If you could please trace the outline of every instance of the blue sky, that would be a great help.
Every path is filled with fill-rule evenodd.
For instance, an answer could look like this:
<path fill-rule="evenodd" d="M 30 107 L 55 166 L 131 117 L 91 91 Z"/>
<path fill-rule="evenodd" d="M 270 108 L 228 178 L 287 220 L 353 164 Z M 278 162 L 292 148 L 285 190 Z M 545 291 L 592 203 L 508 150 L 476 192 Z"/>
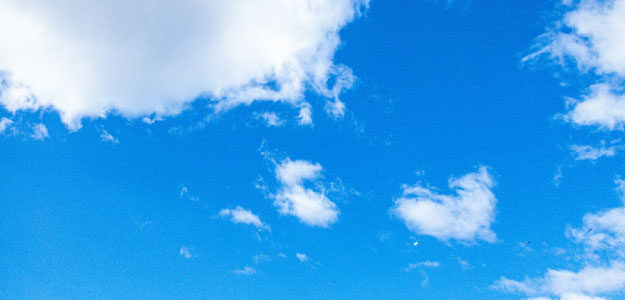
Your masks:
<path fill-rule="evenodd" d="M 222 2 L 111 1 L 107 3 L 9 0 L 0 5 L 0 207 L 0 295 L 5 299 L 609 299 L 625 298 L 625 187 L 623 165 L 625 110 L 625 22 L 625 0 L 540 1 L 314 1 Z"/>

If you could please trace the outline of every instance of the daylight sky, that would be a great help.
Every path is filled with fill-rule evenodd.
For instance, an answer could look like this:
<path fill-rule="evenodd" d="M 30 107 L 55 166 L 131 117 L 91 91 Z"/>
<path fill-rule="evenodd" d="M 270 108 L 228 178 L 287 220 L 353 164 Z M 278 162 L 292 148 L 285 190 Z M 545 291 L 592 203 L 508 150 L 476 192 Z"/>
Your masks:
<path fill-rule="evenodd" d="M 0 7 L 0 299 L 531 299 L 574 300 L 625 299 L 625 0 L 521 0 L 499 1 L 459 0 L 365 0 L 99 1 L 1 0 Z"/>

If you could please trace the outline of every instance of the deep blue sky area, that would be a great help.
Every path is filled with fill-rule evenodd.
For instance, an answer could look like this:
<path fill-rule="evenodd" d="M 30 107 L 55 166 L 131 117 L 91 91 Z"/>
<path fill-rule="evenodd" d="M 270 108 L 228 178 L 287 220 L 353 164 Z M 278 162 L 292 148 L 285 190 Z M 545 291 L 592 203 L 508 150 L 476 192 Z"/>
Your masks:
<path fill-rule="evenodd" d="M 536 39 L 559 18 L 559 4 L 554 1 L 371 1 L 368 8 L 339 31 L 340 43 L 333 57 L 334 64 L 350 67 L 356 80 L 339 95 L 347 110 L 339 119 L 323 112 L 327 97 L 309 87 L 302 97 L 311 104 L 313 124 L 305 127 L 297 123 L 298 110 L 279 102 L 255 102 L 214 114 L 210 95 L 198 98 L 179 113 L 151 124 L 114 110 L 105 117 L 84 117 L 80 130 L 69 130 L 54 107 L 13 112 L 1 107 L 0 116 L 11 119 L 17 131 L 0 135 L 0 299 L 521 299 L 542 294 L 507 293 L 493 286 L 502 276 L 516 280 L 542 277 L 548 268 L 576 271 L 590 263 L 576 255 L 582 247 L 565 234 L 567 228 L 581 227 L 584 214 L 602 211 L 622 205 L 613 180 L 624 173 L 621 153 L 594 160 L 575 159 L 570 146 L 620 143 L 622 131 L 578 126 L 557 116 L 567 112 L 566 97 L 581 98 L 592 81 L 577 74 L 574 66 L 562 67 L 552 60 L 521 61 L 535 50 Z M 489 189 L 497 200 L 489 226 L 497 240 L 445 238 L 409 226 L 392 208 L 402 195 L 402 186 L 419 184 L 433 193 L 453 197 L 459 190 L 449 187 L 449 181 L 477 171 L 484 165 L 494 182 Z M 302 183 L 302 187 L 320 192 L 336 205 L 339 218 L 327 226 L 312 226 L 296 216 L 280 213 L 273 201 L 280 190 L 290 188 L 277 178 L 276 167 L 290 158 L 321 165 L 319 177 Z M 256 214 L 269 229 L 232 221 L 219 212 L 239 206 Z M 46 125 L 48 136 L 40 140 L 19 132 L 39 123 Z M 257 115 L 267 111 L 276 112 L 284 124 L 268 127 Z M 105 141 L 103 131 L 111 135 L 116 142 Z M 614 300 L 623 294 L 606 291 Z M 436 262 L 436 266 L 423 265 L 419 262 Z"/>

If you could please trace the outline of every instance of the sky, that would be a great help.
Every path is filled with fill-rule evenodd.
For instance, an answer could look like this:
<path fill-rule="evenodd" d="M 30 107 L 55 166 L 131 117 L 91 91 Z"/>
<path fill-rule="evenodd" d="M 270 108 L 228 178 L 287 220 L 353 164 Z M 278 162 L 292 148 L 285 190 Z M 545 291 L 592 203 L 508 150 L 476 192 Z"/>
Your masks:
<path fill-rule="evenodd" d="M 0 237 L 0 299 L 481 299 L 586 300 L 625 299 L 625 139 L 625 0 L 497 1 L 461 0 L 389 0 L 149 1 L 79 1 L 5 0 L 0 3 Z"/>

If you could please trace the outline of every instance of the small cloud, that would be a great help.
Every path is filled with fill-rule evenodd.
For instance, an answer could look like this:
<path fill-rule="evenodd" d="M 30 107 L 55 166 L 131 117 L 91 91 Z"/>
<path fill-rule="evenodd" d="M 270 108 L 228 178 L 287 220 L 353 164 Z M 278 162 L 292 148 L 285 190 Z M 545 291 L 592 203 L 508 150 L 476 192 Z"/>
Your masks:
<path fill-rule="evenodd" d="M 296 256 L 299 261 L 302 262 L 308 261 L 310 258 L 305 254 L 300 253 L 296 253 Z"/>
<path fill-rule="evenodd" d="M 464 269 L 468 269 L 470 266 L 469 262 L 468 261 L 463 259 L 459 257 L 458 257 L 457 261 L 460 266 Z"/>
<path fill-rule="evenodd" d="M 12 126 L 13 122 L 13 121 L 5 117 L 4 117 L 0 119 L 0 134 L 2 134 L 8 129 Z"/>
<path fill-rule="evenodd" d="M 283 125 L 284 121 L 280 119 L 280 117 L 274 112 L 265 112 L 261 113 L 255 112 L 254 114 L 256 119 L 264 121 L 267 126 L 272 127 L 279 127 Z"/>
<path fill-rule="evenodd" d="M 186 199 L 190 200 L 194 202 L 198 202 L 201 200 L 197 197 L 189 194 L 189 190 L 186 186 L 182 185 L 179 193 L 180 199 Z"/>
<path fill-rule="evenodd" d="M 270 227 L 262 222 L 258 216 L 254 214 L 249 210 L 247 210 L 239 206 L 238 206 L 233 210 L 227 209 L 223 209 L 219 212 L 219 216 L 224 217 L 230 217 L 230 221 L 234 223 L 240 223 L 254 226 L 259 230 L 270 230 Z"/>
<path fill-rule="evenodd" d="M 110 134 L 107 130 L 103 129 L 102 130 L 100 136 L 101 140 L 112 143 L 117 144 L 119 143 L 119 140 Z"/>
<path fill-rule="evenodd" d="M 186 186 L 182 186 L 179 194 L 181 199 L 182 198 L 188 193 L 188 188 Z"/>
<path fill-rule="evenodd" d="M 153 124 L 158 121 L 162 121 L 163 120 L 162 117 L 158 116 L 154 116 L 153 118 L 146 117 L 142 118 L 142 121 L 147 124 Z"/>
<path fill-rule="evenodd" d="M 286 259 L 287 258 L 286 254 L 282 253 L 279 253 L 278 256 L 284 259 Z"/>
<path fill-rule="evenodd" d="M 589 145 L 572 145 L 571 150 L 576 160 L 590 160 L 594 161 L 602 157 L 611 157 L 615 155 L 617 150 L 621 147 L 614 145 L 607 147 L 605 145 L 605 141 L 602 141 L 600 146 L 596 147 Z"/>
<path fill-rule="evenodd" d="M 33 132 L 30 137 L 36 140 L 43 140 L 49 136 L 47 128 L 44 124 L 43 124 L 40 123 L 33 126 L 32 127 Z"/>
<path fill-rule="evenodd" d="M 312 111 L 310 105 L 308 105 L 301 107 L 300 110 L 298 117 L 299 121 L 297 122 L 301 125 L 311 125 L 313 124 L 312 117 Z"/>
<path fill-rule="evenodd" d="M 233 271 L 234 274 L 239 275 L 245 276 L 249 276 L 253 275 L 257 273 L 257 270 L 254 268 L 247 266 L 245 266 L 245 267 L 241 269 L 237 269 Z"/>
<path fill-rule="evenodd" d="M 563 174 L 562 175 L 562 170 L 560 166 L 559 165 L 556 172 L 555 172 L 552 180 L 554 184 L 556 187 L 560 185 Z"/>
<path fill-rule="evenodd" d="M 187 259 L 189 259 L 194 257 L 196 256 L 192 254 L 192 249 L 185 246 L 182 246 L 180 249 L 179 254 L 183 257 Z"/>
<path fill-rule="evenodd" d="M 262 262 L 266 262 L 271 260 L 269 256 L 261 253 L 262 254 L 255 255 L 252 259 L 254 263 L 255 264 L 257 265 Z"/>
<path fill-rule="evenodd" d="M 417 268 L 424 267 L 432 268 L 436 268 L 440 266 L 440 263 L 437 261 L 422 261 L 424 262 L 413 263 L 409 264 L 404 270 L 407 272 L 409 272 Z"/>

